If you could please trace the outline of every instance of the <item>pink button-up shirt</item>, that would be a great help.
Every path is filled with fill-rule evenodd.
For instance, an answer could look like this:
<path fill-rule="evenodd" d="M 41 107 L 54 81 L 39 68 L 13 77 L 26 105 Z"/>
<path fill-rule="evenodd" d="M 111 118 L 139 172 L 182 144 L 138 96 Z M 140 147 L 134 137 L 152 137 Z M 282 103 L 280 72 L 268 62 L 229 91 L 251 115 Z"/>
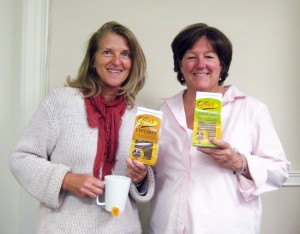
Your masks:
<path fill-rule="evenodd" d="M 228 142 L 246 156 L 253 180 L 248 179 L 242 175 L 234 173 L 230 170 L 221 167 L 214 160 L 200 152 L 191 146 L 191 140 L 192 130 L 187 128 L 183 102 L 183 92 L 165 101 L 160 108 L 163 113 L 163 122 L 160 140 L 158 160 L 155 167 L 156 177 L 156 191 L 151 203 L 150 233 L 160 234 L 177 233 L 212 234 L 252 234 L 260 232 L 261 208 L 260 194 L 277 189 L 286 181 L 290 164 L 286 159 L 282 146 L 276 133 L 267 107 L 259 101 L 243 93 L 234 86 L 230 86 L 223 97 L 222 116 L 222 139 Z"/>

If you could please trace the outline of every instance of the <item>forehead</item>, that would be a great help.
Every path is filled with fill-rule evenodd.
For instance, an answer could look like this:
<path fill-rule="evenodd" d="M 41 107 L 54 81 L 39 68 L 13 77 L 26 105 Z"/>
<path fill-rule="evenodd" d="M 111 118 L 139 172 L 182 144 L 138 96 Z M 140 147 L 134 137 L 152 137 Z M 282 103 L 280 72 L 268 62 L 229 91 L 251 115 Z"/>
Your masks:
<path fill-rule="evenodd" d="M 101 38 L 99 41 L 99 48 L 106 49 L 104 48 L 114 49 L 125 50 L 129 50 L 128 42 L 126 38 L 123 36 L 116 33 L 110 32 L 112 33 L 108 33 L 101 37 Z"/>
<path fill-rule="evenodd" d="M 212 45 L 210 41 L 206 36 L 201 36 L 203 37 L 198 38 L 189 50 L 186 51 L 187 53 L 190 52 L 202 50 L 201 51 L 203 50 L 207 52 L 215 52 L 215 50 L 214 50 Z"/>

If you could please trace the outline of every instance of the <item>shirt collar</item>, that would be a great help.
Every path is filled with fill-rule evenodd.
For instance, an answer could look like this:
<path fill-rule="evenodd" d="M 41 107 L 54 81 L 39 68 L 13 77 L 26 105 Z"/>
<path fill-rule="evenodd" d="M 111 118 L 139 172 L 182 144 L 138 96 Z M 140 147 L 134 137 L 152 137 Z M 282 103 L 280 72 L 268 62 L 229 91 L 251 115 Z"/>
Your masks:
<path fill-rule="evenodd" d="M 235 99 L 244 98 L 246 97 L 246 95 L 236 87 L 232 85 L 224 86 L 227 88 L 227 91 L 224 93 L 223 98 L 223 104 L 227 103 L 228 102 L 233 102 Z"/>
<path fill-rule="evenodd" d="M 244 93 L 235 86 L 231 85 L 227 85 L 224 87 L 228 89 L 227 90 L 224 94 L 223 97 L 223 104 L 227 103 L 228 102 L 233 102 L 235 99 L 244 98 L 246 97 L 246 94 Z M 182 90 L 171 98 L 166 98 L 165 100 L 170 107 L 172 107 L 174 113 L 181 113 L 182 115 L 182 110 L 184 113 L 183 100 L 183 95 L 185 91 L 186 90 Z"/>

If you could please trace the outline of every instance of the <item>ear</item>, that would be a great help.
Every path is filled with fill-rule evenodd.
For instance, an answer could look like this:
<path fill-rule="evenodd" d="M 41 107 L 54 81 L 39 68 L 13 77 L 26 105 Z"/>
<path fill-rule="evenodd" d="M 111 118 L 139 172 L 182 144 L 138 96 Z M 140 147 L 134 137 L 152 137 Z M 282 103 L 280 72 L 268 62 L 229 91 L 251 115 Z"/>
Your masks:
<path fill-rule="evenodd" d="M 181 74 L 182 72 L 182 60 L 180 60 L 179 63 L 179 67 Z"/>
<path fill-rule="evenodd" d="M 220 77 L 223 71 L 223 66 L 221 62 L 220 65 Z"/>

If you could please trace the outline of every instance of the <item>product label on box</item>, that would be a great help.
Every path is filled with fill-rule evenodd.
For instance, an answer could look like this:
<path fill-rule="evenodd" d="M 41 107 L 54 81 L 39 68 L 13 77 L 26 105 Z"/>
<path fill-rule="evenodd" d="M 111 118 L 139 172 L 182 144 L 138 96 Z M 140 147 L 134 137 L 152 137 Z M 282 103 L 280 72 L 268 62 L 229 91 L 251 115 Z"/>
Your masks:
<path fill-rule="evenodd" d="M 193 135 L 192 144 L 193 146 L 210 147 L 216 147 L 214 144 L 210 143 L 209 138 L 221 139 L 221 135 L 222 127 L 221 121 L 222 99 L 222 93 L 197 92 L 195 104 L 194 122 L 193 129 Z"/>
<path fill-rule="evenodd" d="M 158 143 L 160 132 L 161 126 L 162 112 L 154 110 L 141 107 L 138 107 L 132 139 L 131 148 L 130 158 L 133 159 L 135 158 L 144 163 L 148 165 L 155 165 L 157 160 L 158 147 Z"/>

